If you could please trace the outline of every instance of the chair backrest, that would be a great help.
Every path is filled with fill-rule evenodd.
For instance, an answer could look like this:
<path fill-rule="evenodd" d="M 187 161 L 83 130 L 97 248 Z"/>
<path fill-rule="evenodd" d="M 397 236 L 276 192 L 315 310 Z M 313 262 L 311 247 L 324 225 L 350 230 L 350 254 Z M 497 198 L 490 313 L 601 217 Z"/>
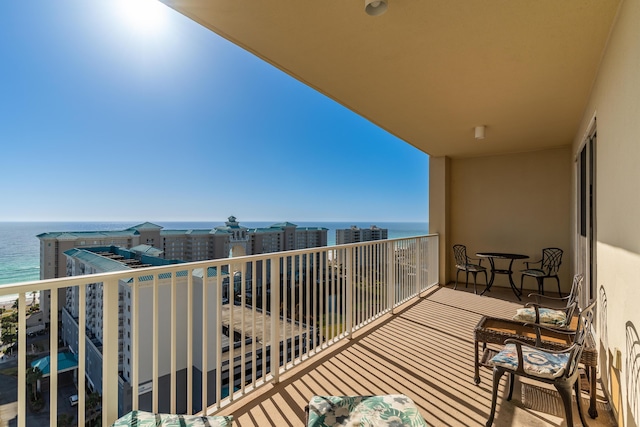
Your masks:
<path fill-rule="evenodd" d="M 542 264 L 541 268 L 546 271 L 547 276 L 553 276 L 557 275 L 560 266 L 563 253 L 563 250 L 559 248 L 544 248 L 542 252 Z"/>
<path fill-rule="evenodd" d="M 453 249 L 456 265 L 464 266 L 467 262 L 466 247 L 465 245 L 457 244 L 453 246 Z"/>
<path fill-rule="evenodd" d="M 567 313 L 567 319 L 571 319 L 573 317 L 575 309 L 579 305 L 580 301 L 580 297 L 582 290 L 583 275 L 581 274 L 574 275 L 571 291 L 568 296 L 567 304 L 567 308 L 571 309 Z"/>
<path fill-rule="evenodd" d="M 585 342 L 588 336 L 591 332 L 592 325 L 595 314 L 595 310 L 597 302 L 597 299 L 593 299 L 588 306 L 581 310 L 577 327 L 574 339 L 574 343 L 576 346 L 571 358 L 572 362 L 570 370 L 567 372 L 567 376 L 572 374 L 575 369 L 577 369 L 578 363 L 585 345 Z"/>

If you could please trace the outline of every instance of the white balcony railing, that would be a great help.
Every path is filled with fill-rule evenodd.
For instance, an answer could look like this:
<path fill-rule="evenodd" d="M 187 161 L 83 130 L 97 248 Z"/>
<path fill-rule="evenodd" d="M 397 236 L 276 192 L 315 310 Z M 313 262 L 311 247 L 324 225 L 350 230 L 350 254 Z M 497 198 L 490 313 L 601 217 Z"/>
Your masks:
<path fill-rule="evenodd" d="M 77 292 L 76 307 L 62 310 L 62 320 L 56 310 L 51 310 L 51 326 L 61 320 L 65 331 L 50 327 L 50 346 L 57 349 L 60 338 L 78 357 L 78 390 L 84 390 L 88 383 L 102 394 L 102 425 L 109 425 L 120 415 L 132 409 L 143 409 L 156 412 L 213 413 L 254 389 L 270 382 L 277 382 L 280 374 L 345 338 L 358 329 L 438 283 L 438 235 L 370 242 L 130 270 L 1 286 L 0 295 L 18 294 L 19 349 L 26 349 L 26 295 L 36 291 L 50 291 L 51 307 L 58 307 L 58 289 L 69 288 L 68 292 Z M 94 284 L 102 289 L 102 318 L 91 319 L 91 324 L 100 325 L 101 342 L 82 333 L 87 325 L 87 287 Z M 18 351 L 18 426 L 26 426 L 26 377 L 27 363 L 26 352 Z M 57 357 L 52 357 L 48 408 L 57 408 L 58 372 Z M 79 393 L 77 425 L 85 424 L 85 393 Z M 55 409 L 50 415 L 50 426 L 56 426 L 57 416 Z M 88 363 L 97 351 L 102 364 Z"/>

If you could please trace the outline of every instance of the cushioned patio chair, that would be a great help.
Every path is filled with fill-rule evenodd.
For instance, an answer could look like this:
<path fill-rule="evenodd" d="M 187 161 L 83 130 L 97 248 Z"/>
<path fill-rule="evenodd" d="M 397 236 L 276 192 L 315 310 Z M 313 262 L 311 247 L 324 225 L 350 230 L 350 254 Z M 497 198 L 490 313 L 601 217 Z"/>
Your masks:
<path fill-rule="evenodd" d="M 394 427 L 398 426 L 427 427 L 426 423 L 412 400 L 407 396 L 400 394 L 395 395 L 361 396 L 313 396 L 305 409 L 307 427 L 332 427 L 337 425 L 359 427 Z"/>
<path fill-rule="evenodd" d="M 179 426 L 184 427 L 233 427 L 233 416 L 203 416 L 187 415 L 165 414 L 159 414 L 137 410 L 130 412 L 117 420 L 111 427 L 175 427 Z"/>
<path fill-rule="evenodd" d="M 477 293 L 476 287 L 477 277 L 476 277 L 478 273 L 484 273 L 485 277 L 485 286 L 488 282 L 486 268 L 481 265 L 483 259 L 476 259 L 468 257 L 466 253 L 466 246 L 458 244 L 453 246 L 453 250 L 457 269 L 454 291 L 457 288 L 459 271 L 463 271 L 466 273 L 465 286 L 466 288 L 468 285 L 469 272 L 473 275 L 474 283 L 474 293 Z M 470 261 L 477 260 L 477 264 Z"/>
<path fill-rule="evenodd" d="M 577 310 L 582 289 L 583 274 L 576 274 L 573 279 L 572 287 L 570 293 L 564 297 L 551 297 L 535 293 L 529 293 L 529 298 L 535 298 L 536 302 L 530 302 L 526 304 L 524 308 L 518 309 L 513 319 L 518 321 L 541 324 L 553 327 L 566 328 L 575 327 L 572 323 Z"/>
<path fill-rule="evenodd" d="M 538 288 L 538 292 L 544 296 L 544 279 L 551 278 L 555 278 L 557 282 L 559 295 L 562 296 L 558 274 L 559 266 L 560 268 L 563 252 L 563 250 L 559 248 L 544 248 L 542 251 L 542 257 L 539 261 L 531 262 L 525 261 L 526 269 L 522 271 L 520 291 L 522 295 L 523 281 L 526 276 L 533 277 L 537 280 Z M 531 268 L 531 265 L 540 264 L 540 268 Z"/>
<path fill-rule="evenodd" d="M 492 426 L 495 414 L 497 399 L 497 391 L 501 377 L 504 373 L 509 373 L 509 391 L 507 399 L 511 401 L 515 376 L 525 377 L 553 385 L 560 395 L 564 406 L 567 426 L 573 426 L 573 417 L 571 401 L 573 387 L 575 391 L 578 409 L 582 424 L 586 426 L 581 406 L 578 365 L 585 343 L 586 338 L 590 331 L 593 319 L 596 300 L 580 312 L 576 331 L 564 331 L 564 333 L 573 334 L 573 342 L 570 347 L 560 350 L 550 350 L 541 347 L 541 336 L 546 328 L 540 325 L 532 325 L 536 331 L 536 345 L 532 346 L 515 339 L 506 339 L 504 348 L 489 361 L 493 366 L 493 385 L 491 410 L 485 427 Z M 560 333 L 558 329 L 550 329 L 555 333 Z"/>

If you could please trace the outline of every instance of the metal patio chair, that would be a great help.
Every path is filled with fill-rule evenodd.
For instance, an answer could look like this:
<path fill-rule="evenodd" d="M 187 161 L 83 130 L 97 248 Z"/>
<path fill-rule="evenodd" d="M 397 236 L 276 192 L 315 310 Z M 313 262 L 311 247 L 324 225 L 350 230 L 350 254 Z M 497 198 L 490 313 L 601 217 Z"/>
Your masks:
<path fill-rule="evenodd" d="M 555 278 L 557 282 L 559 295 L 562 296 L 558 274 L 559 266 L 560 268 L 563 252 L 563 250 L 559 248 L 544 248 L 542 251 L 542 257 L 539 261 L 531 262 L 525 261 L 526 269 L 522 271 L 520 290 L 522 294 L 523 282 L 525 276 L 534 277 L 537 281 L 539 294 L 544 295 L 544 279 L 549 278 Z M 536 264 L 540 264 L 540 268 L 531 268 L 531 266 Z"/>
<path fill-rule="evenodd" d="M 573 418 L 571 400 L 573 387 L 575 391 L 578 410 L 581 422 L 586 427 L 581 405 L 581 392 L 579 382 L 579 371 L 578 366 L 593 319 L 596 300 L 580 312 L 576 331 L 564 331 L 564 333 L 573 334 L 573 342 L 570 347 L 559 350 L 552 350 L 542 347 L 542 338 L 546 329 L 559 334 L 559 330 L 531 324 L 536 332 L 536 345 L 532 346 L 516 339 L 506 339 L 504 348 L 489 361 L 493 366 L 493 385 L 491 410 L 485 427 L 492 427 L 495 414 L 497 399 L 497 391 L 502 374 L 509 373 L 509 392 L 506 400 L 511 401 L 515 376 L 525 377 L 553 385 L 560 395 L 564 406 L 567 426 L 573 426 Z"/>
<path fill-rule="evenodd" d="M 466 255 L 466 246 L 464 245 L 457 244 L 453 246 L 453 250 L 456 263 L 457 272 L 456 273 L 456 280 L 454 290 L 457 288 L 459 271 L 464 271 L 466 274 L 465 287 L 468 287 L 468 277 L 470 272 L 473 276 L 474 282 L 474 293 L 477 293 L 476 285 L 477 281 L 477 273 L 484 273 L 485 277 L 485 286 L 488 283 L 486 267 L 481 266 L 482 259 L 477 259 L 471 258 Z M 473 260 L 478 260 L 477 264 L 470 262 Z"/>
<path fill-rule="evenodd" d="M 580 297 L 582 290 L 583 274 L 576 274 L 573 279 L 572 287 L 570 293 L 564 297 L 551 297 L 536 293 L 531 293 L 527 296 L 530 298 L 534 297 L 536 301 L 525 304 L 524 308 L 518 309 L 513 319 L 518 321 L 542 324 L 546 326 L 565 328 L 575 327 L 572 323 L 580 301 Z"/>

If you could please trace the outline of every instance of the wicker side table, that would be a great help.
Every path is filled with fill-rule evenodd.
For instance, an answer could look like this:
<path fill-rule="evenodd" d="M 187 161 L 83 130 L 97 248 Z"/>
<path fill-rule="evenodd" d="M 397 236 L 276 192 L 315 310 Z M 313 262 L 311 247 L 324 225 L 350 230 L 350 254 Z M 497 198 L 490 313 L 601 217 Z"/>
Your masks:
<path fill-rule="evenodd" d="M 479 366 L 493 368 L 489 362 L 498 351 L 487 348 L 487 344 L 503 345 L 507 339 L 514 338 L 535 346 L 536 336 L 534 328 L 522 322 L 506 319 L 483 316 L 474 330 L 475 368 L 474 381 L 476 385 L 480 383 Z M 581 356 L 580 362 L 587 368 L 590 390 L 590 403 L 588 411 L 591 418 L 595 419 L 598 415 L 596 407 L 596 370 L 598 357 L 597 348 L 590 335 Z M 544 330 L 541 338 L 543 347 L 553 350 L 563 349 L 571 345 L 571 336 L 560 333 L 556 334 Z M 482 352 L 479 346 L 482 342 Z"/>

